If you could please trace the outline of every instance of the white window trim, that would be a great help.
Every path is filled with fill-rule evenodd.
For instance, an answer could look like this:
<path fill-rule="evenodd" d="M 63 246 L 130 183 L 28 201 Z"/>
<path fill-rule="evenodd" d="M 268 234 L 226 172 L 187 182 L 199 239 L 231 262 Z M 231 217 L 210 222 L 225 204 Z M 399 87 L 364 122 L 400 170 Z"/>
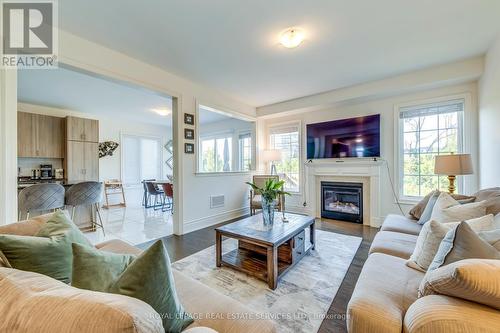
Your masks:
<path fill-rule="evenodd" d="M 464 153 L 471 153 L 473 158 L 473 162 L 477 167 L 477 155 L 475 145 L 478 143 L 473 141 L 473 129 L 477 123 L 474 118 L 475 115 L 471 93 L 460 93 L 462 94 L 449 95 L 428 99 L 417 100 L 401 103 L 394 105 L 394 170 L 393 174 L 396 190 L 398 197 L 398 201 L 402 203 L 413 204 L 419 201 L 423 197 L 408 197 L 402 195 L 402 179 L 401 175 L 403 170 L 403 162 L 400 154 L 402 147 L 401 129 L 400 120 L 400 109 L 406 107 L 410 107 L 444 102 L 452 100 L 463 99 L 464 102 L 462 137 L 462 145 Z M 464 193 L 470 193 L 473 189 L 473 181 L 462 177 L 456 177 Z"/>
<path fill-rule="evenodd" d="M 253 149 L 252 149 L 255 145 L 255 141 L 254 136 L 251 131 L 245 131 L 247 130 L 243 131 L 238 131 L 237 135 L 236 136 L 237 140 L 236 145 L 237 143 L 238 159 L 237 163 L 238 165 L 238 169 L 241 170 L 242 168 L 241 162 L 242 157 L 242 153 L 240 145 L 240 141 L 242 136 L 246 136 L 249 135 L 251 142 L 251 147 L 250 153 L 251 151 L 250 166 L 250 170 L 242 170 L 242 172 L 250 172 L 254 170 L 255 160 L 255 154 L 253 154 Z"/>
<path fill-rule="evenodd" d="M 160 177 L 163 177 L 164 171 L 164 159 L 165 161 L 163 147 L 164 144 L 162 136 L 154 136 L 146 134 L 135 132 L 120 132 L 120 173 L 121 171 L 120 179 L 124 180 L 125 170 L 124 172 L 125 165 L 124 160 L 123 145 L 124 139 L 123 141 L 124 136 L 138 137 L 143 138 L 147 138 L 157 140 L 160 142 L 159 148 L 160 166 L 159 170 L 160 174 Z M 127 188 L 140 188 L 143 186 L 139 184 L 135 186 L 124 186 Z"/>
<path fill-rule="evenodd" d="M 273 130 L 277 130 L 294 126 L 298 128 L 299 157 L 299 191 L 286 191 L 295 196 L 302 196 L 304 192 L 304 179 L 305 175 L 303 166 L 305 146 L 304 145 L 302 133 L 303 132 L 301 120 L 294 120 L 290 121 L 275 123 L 267 127 L 266 136 L 266 143 L 267 149 L 271 149 L 271 142 L 270 137 Z M 268 173 L 269 165 L 266 165 L 266 173 Z M 260 163 L 260 161 L 257 162 Z"/>
<path fill-rule="evenodd" d="M 202 162 L 202 157 L 201 152 L 202 142 L 208 140 L 214 140 L 214 159 L 216 159 L 217 153 L 217 145 L 216 143 L 218 139 L 231 139 L 231 150 L 233 154 L 234 150 L 233 148 L 234 144 L 233 139 L 234 141 L 234 131 L 226 131 L 222 132 L 212 133 L 205 136 L 200 136 L 198 145 L 198 149 L 196 153 L 198 161 L 198 165 L 201 170 Z M 229 173 L 233 172 L 234 166 L 234 157 L 232 153 L 231 167 L 231 171 L 206 171 L 198 170 L 199 173 Z"/>

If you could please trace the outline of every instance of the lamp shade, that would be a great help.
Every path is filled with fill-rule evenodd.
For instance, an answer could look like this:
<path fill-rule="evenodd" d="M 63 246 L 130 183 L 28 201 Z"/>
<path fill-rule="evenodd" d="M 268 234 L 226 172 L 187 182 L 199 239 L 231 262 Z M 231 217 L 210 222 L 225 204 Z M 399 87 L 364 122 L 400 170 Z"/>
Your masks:
<path fill-rule="evenodd" d="M 453 154 L 451 155 L 439 155 L 435 157 L 435 164 L 434 173 L 440 175 L 467 175 L 473 173 L 473 168 L 471 156 L 470 154 Z"/>
<path fill-rule="evenodd" d="M 267 162 L 280 161 L 282 157 L 282 151 L 277 149 L 270 149 L 266 150 L 263 150 L 260 155 L 260 157 L 263 162 Z"/>

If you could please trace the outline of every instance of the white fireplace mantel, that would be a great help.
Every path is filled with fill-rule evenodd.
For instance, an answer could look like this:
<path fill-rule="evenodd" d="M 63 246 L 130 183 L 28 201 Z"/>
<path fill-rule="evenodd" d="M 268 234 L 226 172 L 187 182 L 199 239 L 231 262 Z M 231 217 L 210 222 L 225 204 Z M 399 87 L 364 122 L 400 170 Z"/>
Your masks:
<path fill-rule="evenodd" d="M 321 218 L 321 200 L 320 185 L 321 181 L 344 182 L 358 182 L 363 183 L 363 224 L 375 227 L 380 227 L 382 220 L 381 216 L 380 199 L 381 195 L 380 190 L 380 176 L 384 161 L 364 160 L 316 160 L 305 164 L 306 182 L 306 200 L 308 209 L 308 213 Z"/>

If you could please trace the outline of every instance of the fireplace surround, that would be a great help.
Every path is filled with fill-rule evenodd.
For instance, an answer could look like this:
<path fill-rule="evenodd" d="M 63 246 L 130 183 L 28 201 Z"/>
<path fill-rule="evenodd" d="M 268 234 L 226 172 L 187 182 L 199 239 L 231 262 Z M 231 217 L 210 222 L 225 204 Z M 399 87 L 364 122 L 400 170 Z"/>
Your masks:
<path fill-rule="evenodd" d="M 321 217 L 338 220 L 347 221 L 358 223 L 363 223 L 363 183 L 343 182 L 333 182 L 321 181 Z"/>

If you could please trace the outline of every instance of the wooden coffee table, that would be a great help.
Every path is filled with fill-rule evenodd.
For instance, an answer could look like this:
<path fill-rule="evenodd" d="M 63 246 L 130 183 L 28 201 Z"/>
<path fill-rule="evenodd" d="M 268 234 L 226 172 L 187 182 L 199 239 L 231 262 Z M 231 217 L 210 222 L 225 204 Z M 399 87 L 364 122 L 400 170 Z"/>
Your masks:
<path fill-rule="evenodd" d="M 256 277 L 267 282 L 271 289 L 276 289 L 278 280 L 302 258 L 315 248 L 315 217 L 286 213 L 289 222 L 282 222 L 282 214 L 277 212 L 274 224 L 269 227 L 264 226 L 262 214 L 256 215 L 216 228 L 216 264 L 218 268 L 224 265 Z M 238 248 L 222 255 L 222 236 L 238 239 Z M 306 236 L 306 230 L 309 226 L 309 240 Z"/>

